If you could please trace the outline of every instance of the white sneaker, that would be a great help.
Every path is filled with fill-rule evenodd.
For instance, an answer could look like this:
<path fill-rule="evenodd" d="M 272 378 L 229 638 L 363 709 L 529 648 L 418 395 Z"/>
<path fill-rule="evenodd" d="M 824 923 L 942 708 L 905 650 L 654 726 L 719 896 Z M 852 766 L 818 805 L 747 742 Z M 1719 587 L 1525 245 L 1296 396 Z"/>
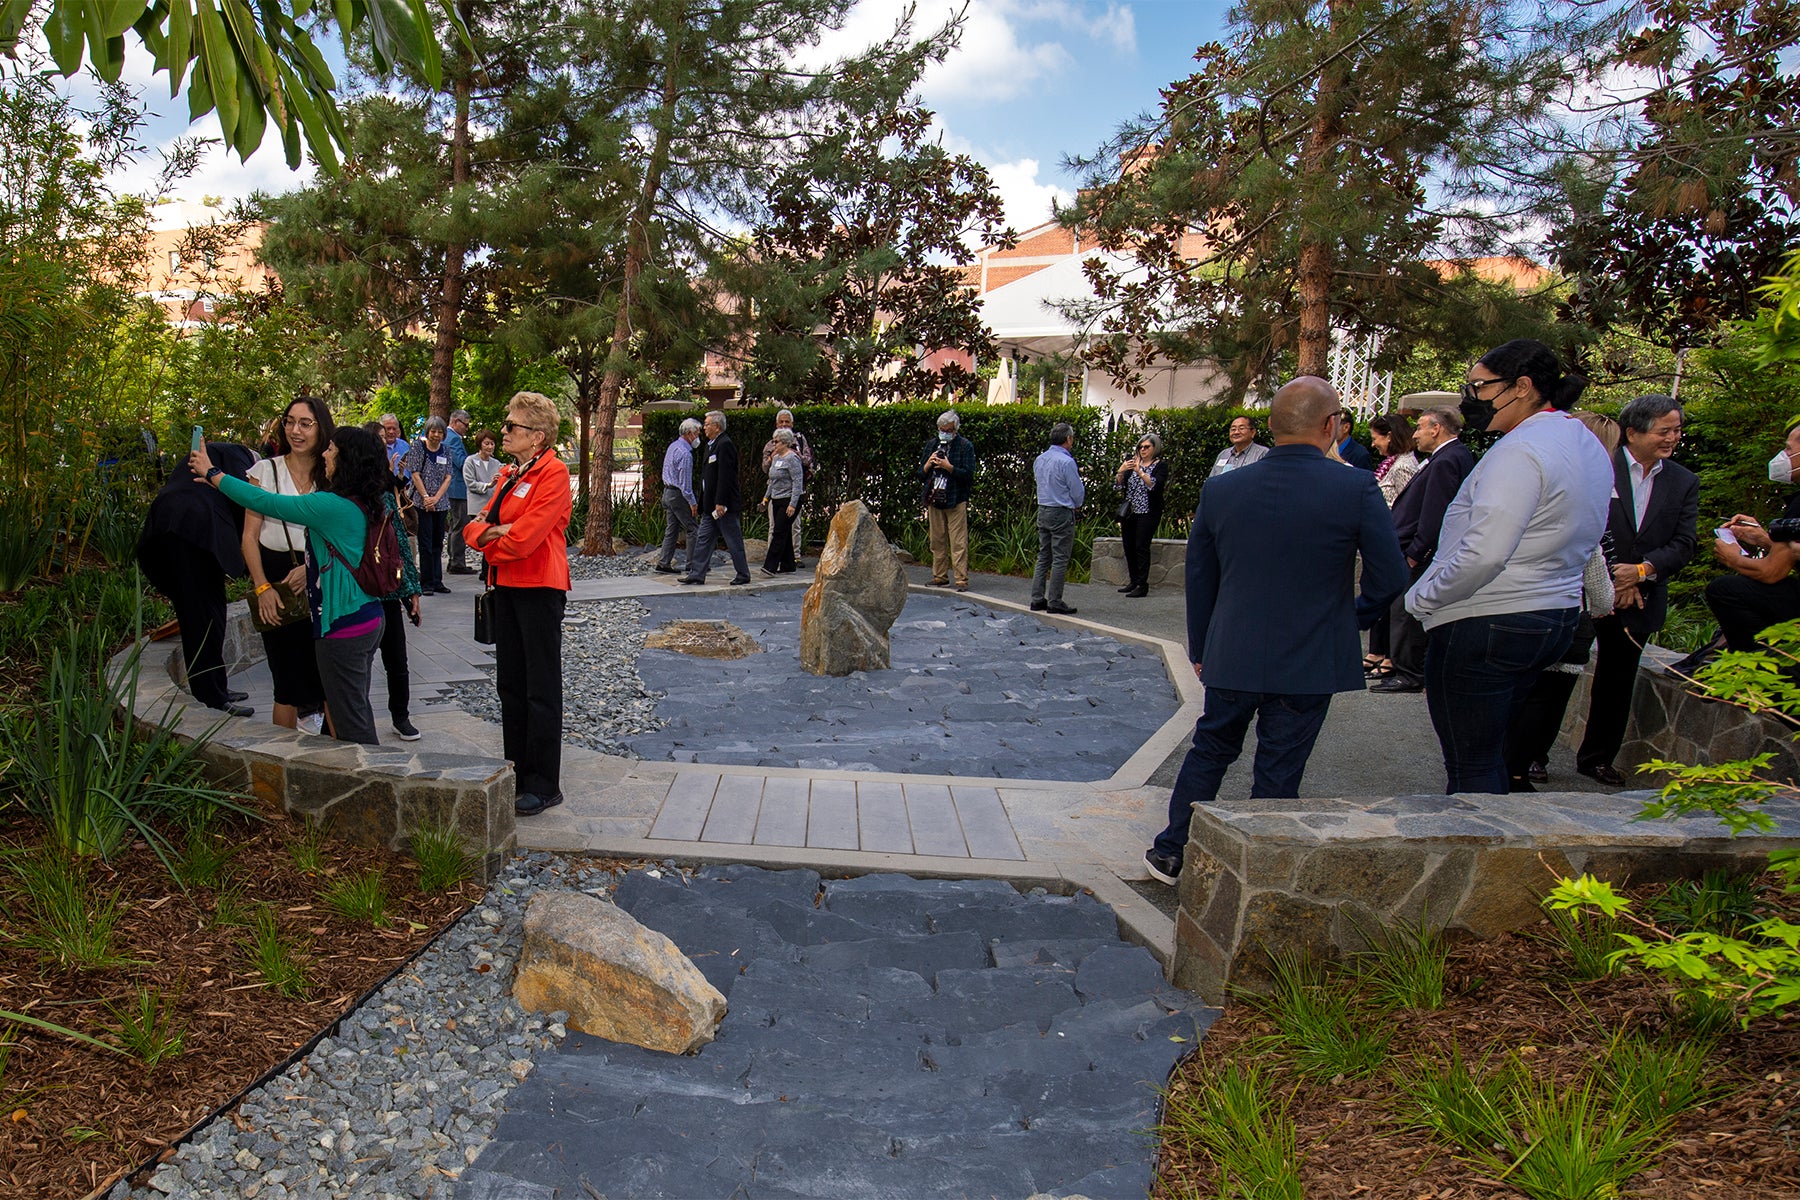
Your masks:
<path fill-rule="evenodd" d="M 298 718 L 297 727 L 298 731 L 317 736 L 322 735 L 324 727 L 324 713 L 303 714 Z"/>

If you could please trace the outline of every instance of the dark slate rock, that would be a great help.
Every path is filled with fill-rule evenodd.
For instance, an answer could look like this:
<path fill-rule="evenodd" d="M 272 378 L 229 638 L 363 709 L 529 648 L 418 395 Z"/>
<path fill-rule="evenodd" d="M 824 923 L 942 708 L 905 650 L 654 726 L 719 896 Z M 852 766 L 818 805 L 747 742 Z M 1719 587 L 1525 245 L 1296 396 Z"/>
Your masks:
<path fill-rule="evenodd" d="M 990 945 L 990 955 L 995 967 L 1006 968 L 1028 965 L 1061 965 L 1075 970 L 1092 953 L 1099 948 L 1117 945 L 1116 938 L 1109 937 L 1104 940 L 1097 938 L 1059 939 L 1025 938 L 1021 939 L 1002 939 Z"/>
<path fill-rule="evenodd" d="M 755 962 L 737 979 L 731 999 L 731 1014 L 746 1020 L 792 1011 L 813 1011 L 858 1020 L 868 1020 L 875 1005 L 888 1006 L 927 999 L 933 994 L 930 983 L 913 971 L 894 968 L 862 968 L 828 972 L 793 963 L 763 959 Z"/>
<path fill-rule="evenodd" d="M 766 923 L 786 941 L 798 947 L 832 942 L 865 940 L 891 932 L 878 925 L 869 924 L 840 913 L 815 908 L 811 902 L 795 903 L 785 900 L 770 899 L 754 905 L 748 911 L 751 916 Z"/>
<path fill-rule="evenodd" d="M 986 947 L 974 931 L 956 933 L 893 937 L 804 947 L 798 950 L 800 961 L 821 970 L 834 970 L 849 967 L 896 967 L 914 972 L 930 982 L 940 970 L 981 967 L 989 961 Z"/>
<path fill-rule="evenodd" d="M 1053 940 L 1089 938 L 1115 940 L 1118 932 L 1117 918 L 1110 908 L 1085 895 L 1072 898 L 1043 897 L 1039 903 L 1024 905 L 1015 902 L 1001 905 L 967 905 L 933 914 L 933 931 L 946 933 L 964 930 L 978 930 L 988 939 L 1016 940 L 1026 938 Z"/>
<path fill-rule="evenodd" d="M 1101 946 L 1080 962 L 1075 984 L 1076 990 L 1086 999 L 1133 996 L 1159 991 L 1165 987 L 1162 968 L 1152 955 L 1141 946 Z"/>

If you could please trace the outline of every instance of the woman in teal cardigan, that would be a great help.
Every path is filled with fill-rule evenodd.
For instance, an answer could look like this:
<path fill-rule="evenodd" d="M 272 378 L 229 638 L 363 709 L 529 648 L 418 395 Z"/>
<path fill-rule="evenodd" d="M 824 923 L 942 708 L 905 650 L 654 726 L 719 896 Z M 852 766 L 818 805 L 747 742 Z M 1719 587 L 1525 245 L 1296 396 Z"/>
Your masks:
<path fill-rule="evenodd" d="M 337 739 L 371 745 L 378 743 L 368 692 L 372 659 L 384 632 L 381 599 L 367 595 L 355 580 L 351 569 L 361 561 L 369 520 L 380 519 L 389 470 L 379 438 L 362 429 L 339 427 L 323 454 L 327 481 L 324 489 L 300 496 L 270 493 L 221 473 L 201 450 L 189 456 L 193 472 L 245 509 L 305 527 L 307 531 L 307 584 L 315 628 L 315 652 L 326 697 L 328 726 Z"/>

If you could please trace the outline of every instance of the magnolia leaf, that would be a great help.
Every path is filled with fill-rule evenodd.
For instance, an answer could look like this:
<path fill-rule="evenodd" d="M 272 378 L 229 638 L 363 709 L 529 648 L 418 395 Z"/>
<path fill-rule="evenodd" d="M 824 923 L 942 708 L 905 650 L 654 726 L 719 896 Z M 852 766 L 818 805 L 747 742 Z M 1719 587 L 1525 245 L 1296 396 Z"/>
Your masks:
<path fill-rule="evenodd" d="M 198 30 L 201 46 L 200 59 L 209 82 L 221 129 L 227 144 L 234 144 L 238 119 L 237 62 L 224 21 L 214 6 L 213 0 L 198 0 Z M 222 0 L 228 4 L 234 0 Z"/>
<path fill-rule="evenodd" d="M 53 7 L 43 26 L 43 31 L 59 70 L 66 76 L 72 76 L 80 69 L 86 39 L 83 18 L 78 5 L 65 3 Z"/>

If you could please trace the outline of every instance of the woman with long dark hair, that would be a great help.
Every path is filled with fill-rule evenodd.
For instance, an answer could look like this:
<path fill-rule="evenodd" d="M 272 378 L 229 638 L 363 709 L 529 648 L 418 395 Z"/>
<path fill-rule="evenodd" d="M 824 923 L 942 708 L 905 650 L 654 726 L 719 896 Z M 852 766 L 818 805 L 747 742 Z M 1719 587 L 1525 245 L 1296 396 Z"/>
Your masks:
<path fill-rule="evenodd" d="M 300 716 L 321 713 L 326 699 L 317 666 L 306 584 L 306 533 L 303 527 L 246 511 L 241 548 L 254 590 L 249 602 L 256 617 L 274 687 L 273 724 L 296 729 Z M 273 495 L 309 495 L 327 484 L 322 452 L 336 431 L 333 417 L 323 401 L 303 394 L 289 402 L 270 435 L 273 454 L 250 467 L 248 481 Z M 277 625 L 284 615 L 292 616 L 298 605 L 299 617 Z M 309 732 L 319 732 L 318 722 L 310 722 Z"/>
<path fill-rule="evenodd" d="M 1504 793 L 1509 789 L 1503 751 L 1506 731 L 1542 670 L 1566 652 L 1575 634 L 1582 600 L 1583 568 L 1603 535 L 1613 481 L 1611 464 L 1597 439 L 1568 413 L 1587 383 L 1582 375 L 1565 372 L 1554 351 L 1539 341 L 1515 340 L 1490 351 L 1468 370 L 1460 407 L 1467 427 L 1501 435 L 1471 472 L 1445 513 L 1436 558 L 1406 596 L 1406 605 L 1429 633 L 1424 677 L 1428 708 L 1442 748 L 1449 792 Z"/>
<path fill-rule="evenodd" d="M 326 478 L 323 488 L 304 496 L 276 495 L 223 474 L 202 449 L 189 456 L 190 467 L 200 478 L 249 511 L 299 525 L 307 534 L 307 586 L 313 617 L 315 656 L 326 700 L 327 718 L 333 735 L 341 740 L 373 745 L 378 743 L 368 696 L 370 666 L 383 632 L 381 601 L 367 594 L 356 581 L 352 569 L 361 563 L 370 522 L 383 519 L 382 495 L 389 485 L 387 459 L 379 438 L 359 428 L 338 428 L 322 454 Z"/>

